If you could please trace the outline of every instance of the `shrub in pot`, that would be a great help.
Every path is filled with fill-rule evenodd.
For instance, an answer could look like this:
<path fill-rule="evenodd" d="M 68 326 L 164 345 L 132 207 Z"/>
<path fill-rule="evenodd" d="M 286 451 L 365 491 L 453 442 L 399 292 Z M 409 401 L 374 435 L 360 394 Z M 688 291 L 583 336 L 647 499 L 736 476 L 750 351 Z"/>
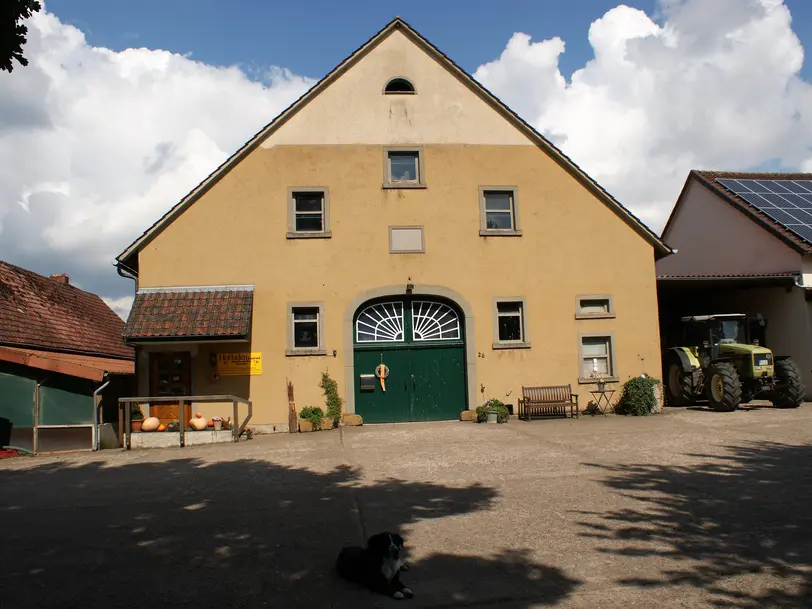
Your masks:
<path fill-rule="evenodd" d="M 131 419 L 131 432 L 140 432 L 141 430 L 142 424 L 144 417 L 141 406 L 136 404 L 136 405 L 131 406 L 130 421 Z"/>
<path fill-rule="evenodd" d="M 509 410 L 499 399 L 490 399 L 481 406 L 476 409 L 477 417 L 477 422 L 480 423 L 495 419 L 498 424 L 507 422 L 509 418 Z"/>
<path fill-rule="evenodd" d="M 313 431 L 321 429 L 324 417 L 324 411 L 319 407 L 315 407 L 307 406 L 302 409 L 298 418 L 311 422 Z"/>

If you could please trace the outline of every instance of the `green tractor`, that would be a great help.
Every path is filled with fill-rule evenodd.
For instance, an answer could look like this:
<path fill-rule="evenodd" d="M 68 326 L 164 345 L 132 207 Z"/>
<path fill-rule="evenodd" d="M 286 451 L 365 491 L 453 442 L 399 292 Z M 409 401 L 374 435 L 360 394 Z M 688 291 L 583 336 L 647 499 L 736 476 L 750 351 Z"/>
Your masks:
<path fill-rule="evenodd" d="M 681 345 L 665 349 L 663 361 L 669 403 L 676 406 L 692 404 L 705 396 L 713 409 L 719 411 L 733 411 L 743 402 L 747 403 L 754 399 L 767 399 L 779 408 L 797 408 L 804 400 L 805 390 L 800 369 L 794 361 L 785 356 L 774 356 L 771 350 L 759 345 L 757 340 L 750 341 L 750 319 L 742 314 L 721 314 L 685 317 L 681 319 L 683 334 Z M 759 315 L 756 319 L 763 327 L 764 320 Z"/>

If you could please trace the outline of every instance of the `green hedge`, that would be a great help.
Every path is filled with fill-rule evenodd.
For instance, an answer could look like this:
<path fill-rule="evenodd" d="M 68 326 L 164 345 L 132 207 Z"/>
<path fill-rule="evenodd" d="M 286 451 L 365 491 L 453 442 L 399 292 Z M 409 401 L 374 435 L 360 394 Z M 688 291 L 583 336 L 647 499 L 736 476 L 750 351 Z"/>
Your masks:
<path fill-rule="evenodd" d="M 661 383 L 658 379 L 646 376 L 647 377 L 636 377 L 628 380 L 623 386 L 621 395 L 616 412 L 620 414 L 635 416 L 645 416 L 651 414 L 655 411 L 657 403 L 656 404 L 655 387 Z"/>

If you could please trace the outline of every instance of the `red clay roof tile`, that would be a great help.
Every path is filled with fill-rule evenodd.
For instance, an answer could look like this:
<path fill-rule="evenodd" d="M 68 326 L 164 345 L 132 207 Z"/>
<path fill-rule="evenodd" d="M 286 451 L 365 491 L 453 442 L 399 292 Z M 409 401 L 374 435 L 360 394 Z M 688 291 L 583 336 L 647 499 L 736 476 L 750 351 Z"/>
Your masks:
<path fill-rule="evenodd" d="M 74 286 L 38 274 L 5 262 L 0 261 L 0 345 L 16 346 L 133 359 L 133 350 L 123 342 L 124 322 L 97 295 L 86 292 Z"/>
<path fill-rule="evenodd" d="M 124 334 L 126 340 L 166 338 L 248 338 L 250 334 L 253 302 L 253 286 L 218 286 L 194 288 L 159 288 L 138 290 L 126 326 Z"/>

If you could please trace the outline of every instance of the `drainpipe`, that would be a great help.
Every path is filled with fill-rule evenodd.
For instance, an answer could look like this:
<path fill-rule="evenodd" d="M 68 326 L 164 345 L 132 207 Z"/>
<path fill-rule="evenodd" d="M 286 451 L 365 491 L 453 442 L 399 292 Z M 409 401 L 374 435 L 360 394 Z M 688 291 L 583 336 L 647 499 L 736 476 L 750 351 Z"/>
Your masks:
<path fill-rule="evenodd" d="M 114 260 L 112 263 L 116 268 L 118 274 L 125 278 L 131 279 L 137 282 L 137 273 L 133 270 L 125 266 L 122 262 Z"/>
<path fill-rule="evenodd" d="M 99 409 L 97 399 L 100 392 L 108 386 L 111 382 L 106 371 L 103 378 L 106 381 L 93 392 L 93 403 L 94 407 L 93 420 L 94 429 L 93 440 L 93 451 L 98 451 L 100 443 L 99 434 Z"/>

